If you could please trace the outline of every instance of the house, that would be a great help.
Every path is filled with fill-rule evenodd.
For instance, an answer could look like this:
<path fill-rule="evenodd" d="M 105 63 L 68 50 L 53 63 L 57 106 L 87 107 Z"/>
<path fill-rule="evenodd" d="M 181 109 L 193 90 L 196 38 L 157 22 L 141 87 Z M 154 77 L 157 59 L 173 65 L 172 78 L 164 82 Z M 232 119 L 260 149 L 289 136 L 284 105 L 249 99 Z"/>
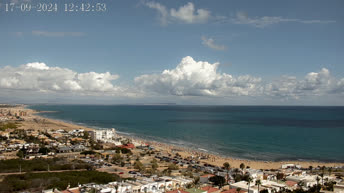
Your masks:
<path fill-rule="evenodd" d="M 220 193 L 244 193 L 247 191 L 241 190 L 238 192 L 237 189 L 233 188 L 222 192 Z"/>
<path fill-rule="evenodd" d="M 252 182 L 250 183 L 250 187 L 246 181 L 239 181 L 241 182 L 234 183 L 230 185 L 231 189 L 240 189 L 246 191 L 247 193 L 249 189 L 249 193 L 258 193 L 258 189 L 255 188 L 254 185 L 256 183 Z"/>
<path fill-rule="evenodd" d="M 298 185 L 298 183 L 294 181 L 286 181 L 285 184 L 286 184 L 288 188 L 292 189 L 296 189 Z"/>
<path fill-rule="evenodd" d="M 219 193 L 222 191 L 220 189 L 212 187 L 213 186 L 204 186 L 206 187 L 202 187 L 201 190 L 207 191 L 207 193 Z"/>
<path fill-rule="evenodd" d="M 341 182 L 334 185 L 334 191 L 333 189 L 334 193 L 344 193 L 344 182 Z"/>
<path fill-rule="evenodd" d="M 135 145 L 131 143 L 124 145 L 120 145 L 119 147 L 127 149 L 134 149 L 135 147 Z"/>

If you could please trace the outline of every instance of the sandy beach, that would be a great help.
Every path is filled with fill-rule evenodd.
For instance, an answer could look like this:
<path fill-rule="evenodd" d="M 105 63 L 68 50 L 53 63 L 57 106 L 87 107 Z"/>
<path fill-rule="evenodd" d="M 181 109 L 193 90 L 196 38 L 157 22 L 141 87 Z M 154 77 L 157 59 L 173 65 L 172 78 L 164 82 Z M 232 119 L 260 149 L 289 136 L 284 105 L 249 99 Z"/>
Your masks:
<path fill-rule="evenodd" d="M 258 169 L 276 169 L 281 168 L 281 165 L 288 163 L 298 164 L 305 168 L 311 166 L 315 167 L 320 166 L 335 167 L 344 165 L 344 163 L 319 162 L 301 161 L 280 161 L 276 162 L 270 161 L 260 161 L 246 160 L 228 157 L 219 156 L 210 152 L 204 152 L 179 146 L 148 140 L 143 139 L 131 136 L 128 136 L 132 139 L 142 141 L 149 144 L 155 148 L 163 153 L 175 154 L 176 153 L 180 154 L 183 157 L 191 157 L 189 156 L 197 157 L 202 156 L 207 158 L 200 161 L 202 162 L 219 166 L 222 166 L 224 162 L 230 163 L 231 167 L 235 167 L 238 168 L 241 163 L 243 163 L 251 168 Z M 24 121 L 21 122 L 20 128 L 25 129 L 34 129 L 38 130 L 53 129 L 63 129 L 68 131 L 76 129 L 93 130 L 92 128 L 64 122 L 63 121 L 46 118 L 38 115 L 39 112 L 29 109 L 25 106 L 21 106 L 17 107 L 14 107 L 14 109 L 26 111 L 27 115 Z"/>

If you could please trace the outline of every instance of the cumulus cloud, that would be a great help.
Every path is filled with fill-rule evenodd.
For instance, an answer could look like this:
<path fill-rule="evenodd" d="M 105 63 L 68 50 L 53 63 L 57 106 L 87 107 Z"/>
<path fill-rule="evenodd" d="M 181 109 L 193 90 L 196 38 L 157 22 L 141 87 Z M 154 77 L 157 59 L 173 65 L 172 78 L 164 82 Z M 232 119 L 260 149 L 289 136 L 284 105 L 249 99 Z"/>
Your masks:
<path fill-rule="evenodd" d="M 205 46 L 215 50 L 224 50 L 227 48 L 223 45 L 216 44 L 213 38 L 208 38 L 204 36 L 201 37 L 202 41 L 202 44 L 205 45 Z"/>
<path fill-rule="evenodd" d="M 315 96 L 331 94 L 335 93 L 339 93 L 344 90 L 344 86 L 341 82 L 341 80 L 338 80 L 334 77 L 330 75 L 330 71 L 326 68 L 322 68 L 319 72 L 311 72 L 307 74 L 304 78 L 299 80 L 295 77 L 289 76 L 285 76 L 271 83 L 267 83 L 265 87 L 265 92 L 267 95 L 274 96 L 289 98 L 293 98 L 297 99 L 303 96 Z"/>
<path fill-rule="evenodd" d="M 167 8 L 163 5 L 159 3 L 149 1 L 151 2 L 146 2 L 145 5 L 150 8 L 157 10 L 157 11 L 159 15 L 159 19 L 162 25 L 167 25 L 167 24 L 172 22 L 177 21 L 190 24 L 195 23 L 200 23 L 207 22 L 208 20 L 211 16 L 211 12 L 205 9 L 196 9 L 193 3 L 190 2 L 185 5 L 182 6 L 177 9 L 172 8 L 170 9 Z"/>
<path fill-rule="evenodd" d="M 262 78 L 249 75 L 240 76 L 236 77 L 226 73 L 220 73 L 218 70 L 219 63 L 209 63 L 205 61 L 195 61 L 192 57 L 187 56 L 173 69 L 165 70 L 161 73 L 149 74 L 145 74 L 135 78 L 135 82 L 138 87 L 146 91 L 157 93 L 163 95 L 188 96 L 218 96 L 225 97 L 238 96 L 261 97 L 265 96 L 283 99 L 296 99 L 307 96 L 322 96 L 332 94 L 344 94 L 344 78 L 338 80 L 330 74 L 329 70 L 324 68 L 317 72 L 310 72 L 300 79 L 293 76 L 283 76 L 270 82 L 262 80 Z"/>
<path fill-rule="evenodd" d="M 7 66 L 0 69 L 0 89 L 26 90 L 30 91 L 49 92 L 75 92 L 82 95 L 120 95 L 126 92 L 130 94 L 127 89 L 119 86 L 115 86 L 112 82 L 120 77 L 115 74 L 111 74 L 110 72 L 100 73 L 93 72 L 79 73 L 66 68 L 54 67 L 50 67 L 43 63 L 34 62 L 36 63 L 30 63 L 16 67 Z"/>
<path fill-rule="evenodd" d="M 159 73 L 144 74 L 134 79 L 134 85 L 121 86 L 113 82 L 119 78 L 119 75 L 108 72 L 101 73 L 93 72 L 79 73 L 67 68 L 54 67 L 38 62 L 21 65 L 17 67 L 7 66 L 0 68 L 0 96 L 10 92 L 21 92 L 26 94 L 30 91 L 34 93 L 66 93 L 80 95 L 109 97 L 116 96 L 126 97 L 177 96 L 182 96 L 235 97 L 239 97 L 243 96 L 256 98 L 258 97 L 280 99 L 298 99 L 310 97 L 327 96 L 338 96 L 340 97 L 344 95 L 344 77 L 338 78 L 331 75 L 330 71 L 324 68 L 316 72 L 311 72 L 300 78 L 293 76 L 283 76 L 271 81 L 263 80 L 262 78 L 249 75 L 236 76 L 226 73 L 219 72 L 219 63 L 210 63 L 206 61 L 196 61 L 192 57 L 188 56 L 182 59 L 173 69 L 167 69 Z"/>
<path fill-rule="evenodd" d="M 337 21 L 329 20 L 309 20 L 297 19 L 285 18 L 278 16 L 271 16 L 255 17 L 253 18 L 249 17 L 247 13 L 241 11 L 236 13 L 236 17 L 231 19 L 232 23 L 239 24 L 244 24 L 249 25 L 260 28 L 263 28 L 267 26 L 284 22 L 295 22 L 307 24 L 313 24 L 317 23 L 322 24 L 333 23 Z"/>
<path fill-rule="evenodd" d="M 135 83 L 140 87 L 157 93 L 181 96 L 200 96 L 245 95 L 254 95 L 261 90 L 257 87 L 261 79 L 249 76 L 250 75 L 240 76 L 236 78 L 231 75 L 225 73 L 221 74 L 217 70 L 219 63 L 211 63 L 200 61 L 195 61 L 192 57 L 188 56 L 183 58 L 176 68 L 171 70 L 165 70 L 160 74 L 147 74 L 135 78 Z"/>

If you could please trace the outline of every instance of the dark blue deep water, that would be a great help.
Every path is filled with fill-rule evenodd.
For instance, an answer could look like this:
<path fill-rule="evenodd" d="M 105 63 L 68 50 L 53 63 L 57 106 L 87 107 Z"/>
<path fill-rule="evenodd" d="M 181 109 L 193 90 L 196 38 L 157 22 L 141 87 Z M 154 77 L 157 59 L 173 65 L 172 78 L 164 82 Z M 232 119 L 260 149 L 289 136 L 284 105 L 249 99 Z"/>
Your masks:
<path fill-rule="evenodd" d="M 135 136 L 178 145 L 182 145 L 193 148 L 199 148 L 218 153 L 222 155 L 254 160 L 306 160 L 329 161 L 344 161 L 344 107 L 330 107 L 254 106 L 150 106 L 112 105 L 108 106 L 96 105 L 34 105 L 29 108 L 41 111 L 57 111 L 53 113 L 40 113 L 43 116 L 98 128 L 116 128 L 118 131 L 128 133 Z"/>

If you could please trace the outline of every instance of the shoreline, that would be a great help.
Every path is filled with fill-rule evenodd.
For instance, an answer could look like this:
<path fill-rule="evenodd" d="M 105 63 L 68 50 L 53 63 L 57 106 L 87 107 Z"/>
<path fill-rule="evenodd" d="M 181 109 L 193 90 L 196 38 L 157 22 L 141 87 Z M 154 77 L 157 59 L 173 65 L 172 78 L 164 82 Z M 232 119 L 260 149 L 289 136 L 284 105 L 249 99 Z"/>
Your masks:
<path fill-rule="evenodd" d="M 117 134 L 124 137 L 130 138 L 133 140 L 140 141 L 152 145 L 155 149 L 165 153 L 172 154 L 179 153 L 183 158 L 192 156 L 196 157 L 201 156 L 207 157 L 207 159 L 200 159 L 201 162 L 210 164 L 220 166 L 225 162 L 230 163 L 231 167 L 239 168 L 239 164 L 243 163 L 251 168 L 258 169 L 280 169 L 282 164 L 295 164 L 300 165 L 304 168 L 308 168 L 310 166 L 316 167 L 318 166 L 337 167 L 344 166 L 344 162 L 332 162 L 334 161 L 325 162 L 327 161 L 289 160 L 274 161 L 270 160 L 253 160 L 238 158 L 222 155 L 220 153 L 207 151 L 207 152 L 200 150 L 200 148 L 189 147 L 184 147 L 181 145 L 170 144 L 165 142 L 161 142 L 156 140 L 147 139 L 133 135 L 132 134 L 119 131 Z M 82 125 L 75 123 L 46 117 L 38 114 L 41 113 L 45 113 L 45 111 L 38 111 L 31 109 L 26 105 L 21 107 L 31 112 L 31 118 L 35 119 L 40 119 L 47 122 L 45 124 L 51 124 L 64 127 L 63 129 L 69 130 L 78 129 L 83 129 L 87 131 L 95 130 L 96 129 L 86 125 Z M 49 113 L 52 111 L 48 111 Z"/>

